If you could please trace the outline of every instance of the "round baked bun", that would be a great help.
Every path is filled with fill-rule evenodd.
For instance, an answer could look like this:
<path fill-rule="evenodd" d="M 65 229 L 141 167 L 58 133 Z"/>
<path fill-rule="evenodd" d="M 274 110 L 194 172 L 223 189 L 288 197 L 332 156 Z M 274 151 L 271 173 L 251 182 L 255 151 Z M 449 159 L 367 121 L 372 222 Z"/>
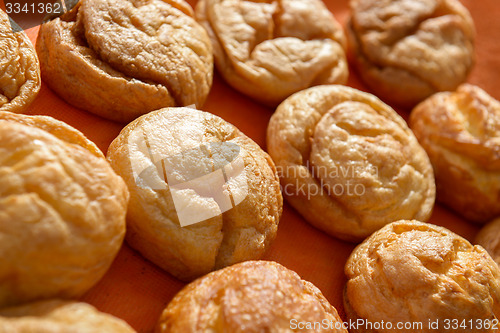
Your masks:
<path fill-rule="evenodd" d="M 480 88 L 469 84 L 463 84 L 454 92 L 444 92 L 433 95 L 415 107 L 410 116 L 410 125 L 419 141 L 426 151 L 434 168 L 437 190 L 437 199 L 470 221 L 482 224 L 500 216 L 500 103 Z"/>
<path fill-rule="evenodd" d="M 281 103 L 269 122 L 267 133 L 267 145 L 269 153 L 276 164 L 282 185 L 283 193 L 290 204 L 311 224 L 338 238 L 351 241 L 360 241 L 386 224 L 401 219 L 417 219 L 426 221 L 431 215 L 435 198 L 435 187 L 432 167 L 426 154 L 405 122 L 394 110 L 374 96 L 349 87 L 337 85 L 313 87 L 294 94 Z"/>
<path fill-rule="evenodd" d="M 127 219 L 127 242 L 151 261 L 180 279 L 189 280 L 219 268 L 242 261 L 260 258 L 275 238 L 282 209 L 282 198 L 275 166 L 271 159 L 258 145 L 232 125 L 212 114 L 189 108 L 165 108 L 140 117 L 125 127 L 109 147 L 107 158 L 116 172 L 123 177 L 131 193 Z"/>
<path fill-rule="evenodd" d="M 162 313 L 155 332 L 160 333 L 180 332 L 191 333 L 212 332 L 216 333 L 229 332 L 244 332 L 248 333 L 267 332 L 321 332 L 348 333 L 336 310 L 313 284 L 300 278 L 296 273 L 275 262 L 263 261 L 247 261 L 211 273 L 189 284 L 177 294 Z M 312 326 L 306 329 L 307 323 Z"/>
<path fill-rule="evenodd" d="M 353 54 L 354 64 L 363 80 L 376 95 L 385 101 L 407 107 L 411 107 L 436 92 L 452 90 L 465 81 L 474 63 L 474 45 L 475 31 L 473 22 L 469 12 L 458 0 L 350 0 L 351 17 L 347 25 L 349 48 Z"/>
<path fill-rule="evenodd" d="M 500 218 L 497 218 L 484 226 L 475 237 L 475 243 L 482 246 L 490 255 L 495 261 L 500 266 Z"/>
<path fill-rule="evenodd" d="M 195 11 L 197 19 L 206 29 L 213 45 L 215 64 L 222 77 L 234 88 L 256 100 L 274 107 L 290 95 L 308 87 L 323 84 L 346 84 L 348 75 L 348 67 L 345 55 L 346 39 L 342 28 L 321 0 L 248 1 L 244 0 L 225 1 L 221 0 L 199 0 Z"/>
<path fill-rule="evenodd" d="M 205 102 L 211 87 L 213 75 L 213 59 L 211 43 L 203 27 L 193 18 L 193 11 L 189 4 L 182 0 L 80 0 L 71 11 L 41 25 L 36 45 L 43 81 L 69 104 L 109 119 L 122 122 L 128 122 L 144 114 L 163 107 L 195 105 L 199 107 Z"/>
<path fill-rule="evenodd" d="M 122 179 L 116 175 L 96 146 L 75 129 L 50 117 L 27 116 L 0 111 L 0 259 L 0 307 L 46 298 L 72 298 L 79 297 L 94 285 L 106 272 L 121 246 L 125 232 L 125 220 L 128 197 L 128 191 Z"/>
<path fill-rule="evenodd" d="M 445 228 L 417 221 L 407 221 L 403 220 L 389 224 L 369 237 L 354 250 L 346 263 L 345 272 L 348 280 L 344 291 L 344 307 L 349 320 L 363 323 L 352 328 L 351 333 L 367 332 L 375 333 L 419 332 L 423 333 L 440 332 L 498 332 L 498 318 L 500 314 L 500 268 L 481 246 L 473 246 L 467 240 Z"/>
<path fill-rule="evenodd" d="M 0 10 L 0 88 L 0 111 L 6 111 L 18 113 L 24 111 L 35 98 L 39 91 L 41 86 L 40 71 L 40 65 L 34 48 L 25 32 L 14 23 L 14 21 L 10 21 L 9 17 L 4 10 Z"/>
<path fill-rule="evenodd" d="M 90 333 L 94 332 L 105 333 L 134 333 L 135 331 L 126 323 L 122 320 L 107 314 L 98 311 L 91 305 L 84 303 L 71 301 L 53 300 L 48 300 L 25 304 L 20 306 L 0 309 L 0 332 L 5 333 L 30 333 L 34 332 L 39 333 Z"/>

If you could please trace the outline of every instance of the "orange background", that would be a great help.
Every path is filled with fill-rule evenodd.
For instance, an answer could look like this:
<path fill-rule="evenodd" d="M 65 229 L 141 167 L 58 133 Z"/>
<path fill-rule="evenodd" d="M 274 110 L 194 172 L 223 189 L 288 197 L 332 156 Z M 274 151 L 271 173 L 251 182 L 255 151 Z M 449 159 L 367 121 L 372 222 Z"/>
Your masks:
<path fill-rule="evenodd" d="M 171 276 L 146 260 L 124 243 L 124 245 L 111 268 L 100 282 L 85 295 L 81 300 L 91 303 L 99 309 L 126 320 L 129 324 L 140 332 L 151 332 L 162 310 L 184 284 Z M 286 202 L 277 238 L 263 259 L 274 260 L 295 271 L 303 278 L 314 283 L 337 309 L 343 318 L 342 289 L 345 282 L 343 267 L 345 262 L 355 245 L 338 240 L 325 234 L 306 223 Z M 476 24 L 477 35 L 476 44 L 476 64 L 467 82 L 478 85 L 496 98 L 500 99 L 500 53 L 500 2 L 496 0 L 461 0 L 470 11 Z M 237 126 L 265 149 L 266 127 L 273 110 L 255 102 L 231 88 L 216 73 L 212 90 L 206 103 L 202 109 L 218 115 Z M 57 96 L 43 83 L 40 93 L 28 110 L 28 114 L 49 115 L 66 122 L 83 132 L 105 152 L 113 139 L 117 136 L 123 125 L 109 121 L 72 107 Z M 430 222 L 444 226 L 472 241 L 478 230 L 477 226 L 466 222 L 441 206 L 436 206 Z M 328 7 L 339 21 L 345 26 L 349 12 L 346 0 L 324 0 Z M 350 68 L 349 86 L 368 91 L 359 80 L 354 70 Z M 26 31 L 35 43 L 38 27 Z M 397 110 L 406 119 L 410 110 Z M 188 3 L 194 6 L 197 0 L 192 0 Z"/>

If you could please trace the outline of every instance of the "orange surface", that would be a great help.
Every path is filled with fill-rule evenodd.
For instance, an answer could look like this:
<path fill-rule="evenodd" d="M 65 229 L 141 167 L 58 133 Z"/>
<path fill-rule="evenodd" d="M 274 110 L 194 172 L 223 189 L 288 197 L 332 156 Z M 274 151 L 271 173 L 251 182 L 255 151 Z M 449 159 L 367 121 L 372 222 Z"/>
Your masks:
<path fill-rule="evenodd" d="M 81 299 L 90 303 L 101 310 L 122 318 L 140 332 L 151 332 L 162 310 L 184 284 L 150 263 L 125 244 L 109 271 L 101 281 Z M 285 204 L 277 239 L 263 259 L 276 261 L 297 272 L 301 277 L 314 283 L 337 309 L 343 318 L 342 290 L 345 280 L 342 267 L 355 245 L 340 241 L 323 233 L 306 223 L 289 205 Z M 500 2 L 496 0 L 463 0 L 464 5 L 469 9 L 475 21 L 477 32 L 476 51 L 476 65 L 467 82 L 479 85 L 494 97 L 500 100 L 500 88 L 496 88 L 500 81 L 500 43 L 498 39 L 500 34 Z M 274 109 L 262 106 L 232 89 L 216 73 L 212 90 L 203 110 L 211 112 L 234 124 L 264 148 L 267 123 Z M 110 143 L 119 132 L 124 125 L 111 122 L 72 107 L 56 96 L 44 83 L 39 95 L 26 113 L 31 114 L 49 115 L 66 122 L 83 132 L 105 152 Z M 444 208 L 437 205 L 430 222 L 435 224 L 442 225 L 467 238 L 472 240 L 478 230 L 477 226 L 466 222 Z M 341 23 L 345 24 L 349 13 L 346 0 L 325 0 L 329 8 Z M 364 90 L 368 90 L 360 82 L 352 68 L 348 85 Z M 27 31 L 31 39 L 35 41 L 38 28 L 33 28 Z M 397 110 L 406 118 L 409 110 Z M 191 0 L 191 5 L 195 4 L 197 0 Z"/>

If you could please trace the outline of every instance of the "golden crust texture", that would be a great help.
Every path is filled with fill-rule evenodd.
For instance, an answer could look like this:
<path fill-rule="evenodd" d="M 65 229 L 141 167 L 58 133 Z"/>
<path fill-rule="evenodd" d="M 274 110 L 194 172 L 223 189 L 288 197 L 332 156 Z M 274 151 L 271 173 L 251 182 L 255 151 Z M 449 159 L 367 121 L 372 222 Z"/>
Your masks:
<path fill-rule="evenodd" d="M 104 0 L 82 0 L 72 11 L 41 26 L 37 43 L 37 50 L 40 60 L 43 80 L 70 104 L 112 120 L 128 122 L 145 113 L 167 106 L 202 105 L 209 93 L 213 76 L 213 60 L 211 43 L 204 29 L 194 20 L 192 10 L 183 0 Z"/>
<path fill-rule="evenodd" d="M 421 144 L 427 152 L 433 165 L 436 177 L 437 193 L 437 199 L 456 211 L 468 220 L 479 223 L 485 223 L 496 217 L 500 216 L 500 103 L 478 87 L 465 84 L 459 87 L 456 92 L 444 92 L 433 95 L 418 105 L 412 112 L 410 119 L 410 125 Z"/>
<path fill-rule="evenodd" d="M 475 242 L 480 245 L 486 250 L 500 267 L 500 217 L 486 224 L 475 237 Z"/>
<path fill-rule="evenodd" d="M 128 192 L 122 179 L 116 175 L 96 147 L 79 132 L 49 117 L 30 117 L 0 112 L 0 202 L 0 282 L 0 306 L 12 305 L 34 300 L 54 297 L 67 298 L 78 297 L 88 290 L 104 275 L 121 246 L 125 232 L 125 220 Z"/>
<path fill-rule="evenodd" d="M 345 309 L 349 320 L 364 319 L 373 323 L 392 322 L 392 329 L 387 325 L 380 329 L 374 329 L 368 325 L 362 325 L 352 332 L 390 333 L 403 332 L 419 332 L 424 333 L 439 332 L 498 332 L 498 326 L 484 324 L 488 321 L 492 325 L 500 314 L 500 269 L 481 246 L 473 246 L 465 239 L 442 227 L 415 221 L 398 221 L 388 225 L 373 234 L 355 249 L 346 263 L 345 272 L 348 279 L 344 294 Z M 419 329 L 397 329 L 397 323 L 423 323 Z M 446 319 L 451 321 L 455 319 L 460 323 L 467 322 L 464 326 L 447 329 Z M 438 327 L 429 326 L 431 322 L 438 323 Z"/>
<path fill-rule="evenodd" d="M 0 111 L 21 112 L 34 100 L 40 88 L 41 83 L 40 76 L 40 68 L 37 56 L 32 44 L 26 34 L 22 30 L 18 31 L 12 28 L 8 15 L 2 10 L 0 10 Z"/>
<path fill-rule="evenodd" d="M 92 333 L 96 332 L 105 333 L 134 333 L 135 331 L 126 323 L 122 320 L 107 314 L 98 311 L 92 306 L 86 303 L 57 300 L 46 300 L 9 308 L 4 308 L 0 310 L 0 333 Z"/>
<path fill-rule="evenodd" d="M 25 125 L 36 127 L 43 130 L 68 143 L 83 147 L 97 157 L 105 157 L 101 151 L 93 142 L 86 138 L 84 134 L 71 126 L 61 121 L 55 119 L 49 116 L 32 116 L 0 111 L 0 120 L 4 120 L 14 122 Z"/>
<path fill-rule="evenodd" d="M 260 257 L 275 237 L 282 210 L 282 198 L 274 164 L 269 156 L 255 143 L 234 126 L 211 114 L 187 108 L 166 108 L 141 117 L 128 125 L 110 145 L 107 157 L 115 171 L 124 178 L 131 193 L 127 219 L 127 242 L 153 262 L 180 279 L 189 280 L 230 264 Z"/>
<path fill-rule="evenodd" d="M 474 39 L 475 33 L 472 19 L 466 8 L 462 6 L 458 0 L 350 0 L 352 15 L 347 28 L 350 46 L 353 51 L 353 58 L 359 73 L 368 86 L 382 99 L 402 106 L 411 107 L 436 92 L 456 89 L 458 85 L 464 82 L 474 63 Z"/>
<path fill-rule="evenodd" d="M 249 96 L 266 104 L 275 106 L 294 92 L 319 84 L 342 84 L 347 81 L 348 69 L 345 57 L 345 37 L 341 27 L 325 6 L 320 0 L 274 0 L 256 1 L 240 0 L 234 1 L 212 0 L 199 0 L 196 7 L 196 18 L 207 30 L 213 45 L 216 66 L 227 82 L 236 89 Z"/>
<path fill-rule="evenodd" d="M 297 332 L 292 328 L 294 321 L 299 322 L 321 323 L 328 322 L 331 328 L 304 329 L 299 332 L 328 332 L 347 333 L 346 329 L 341 326 L 342 322 L 335 309 L 312 283 L 303 280 L 294 272 L 274 262 L 262 261 L 247 261 L 209 274 L 189 284 L 177 294 L 167 307 L 162 314 L 156 329 L 156 333 L 181 332 L 191 333 L 198 332 L 284 332 Z"/>
<path fill-rule="evenodd" d="M 431 215 L 435 197 L 435 186 L 432 168 L 427 156 L 402 118 L 392 109 L 374 96 L 348 87 L 333 85 L 313 87 L 292 95 L 279 106 L 270 121 L 267 133 L 267 148 L 276 164 L 285 196 L 290 203 L 308 222 L 332 235 L 346 240 L 359 241 L 386 224 L 399 219 L 414 219 L 427 220 Z"/>

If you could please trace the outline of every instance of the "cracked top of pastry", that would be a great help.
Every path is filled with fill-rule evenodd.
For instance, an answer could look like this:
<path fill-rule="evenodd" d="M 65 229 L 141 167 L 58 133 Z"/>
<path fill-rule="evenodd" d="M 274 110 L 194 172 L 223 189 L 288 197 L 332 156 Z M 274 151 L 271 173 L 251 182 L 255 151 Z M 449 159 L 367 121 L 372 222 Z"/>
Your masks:
<path fill-rule="evenodd" d="M 132 333 L 136 332 L 127 323 L 122 320 L 105 313 L 97 311 L 94 307 L 88 304 L 80 302 L 59 300 L 49 300 L 29 303 L 17 307 L 3 308 L 0 311 L 0 325 L 2 333 L 26 333 L 33 332 L 44 333 L 67 332 L 93 332 L 98 331 L 104 333 Z"/>
<path fill-rule="evenodd" d="M 351 0 L 352 16 L 348 26 L 349 34 L 361 76 L 377 95 L 383 99 L 406 106 L 411 106 L 438 91 L 453 90 L 465 80 L 474 62 L 474 27 L 472 19 L 467 9 L 456 0 Z"/>
<path fill-rule="evenodd" d="M 150 111 L 169 106 L 202 105 L 207 97 L 212 83 L 213 71 L 213 60 L 211 43 L 203 27 L 195 21 L 191 7 L 182 0 L 109 0 L 103 1 L 83 0 L 69 12 L 41 26 L 36 47 L 40 58 L 43 79 L 62 97 L 71 104 L 110 119 L 127 122 Z"/>
<path fill-rule="evenodd" d="M 286 198 L 309 222 L 335 236 L 350 240 L 361 240 L 387 223 L 404 218 L 417 218 L 424 220 L 429 218 L 434 204 L 435 188 L 432 167 L 426 154 L 405 122 L 394 110 L 372 95 L 344 86 L 333 85 L 313 87 L 292 95 L 280 105 L 272 117 L 268 129 L 267 143 L 269 152 L 277 166 Z"/>
<path fill-rule="evenodd" d="M 123 177 L 131 193 L 128 215 L 127 241 L 147 258 L 178 278 L 189 280 L 211 271 L 240 261 L 259 258 L 275 237 L 282 208 L 282 198 L 274 162 L 258 145 L 232 125 L 212 114 L 188 108 L 167 108 L 147 114 L 130 123 L 110 145 L 107 157 L 116 172 Z"/>
<path fill-rule="evenodd" d="M 189 333 L 202 332 L 292 332 L 291 323 L 293 319 L 299 322 L 328 322 L 329 328 L 309 330 L 301 330 L 301 332 L 319 332 L 348 333 L 342 326 L 342 322 L 336 310 L 313 284 L 302 279 L 294 272 L 277 263 L 268 261 L 246 261 L 209 274 L 191 283 L 178 293 L 164 311 L 160 318 L 156 331 L 160 333 L 175 332 L 185 332 Z M 338 329 L 328 329 L 337 325 Z"/>
<path fill-rule="evenodd" d="M 321 0 L 269 0 L 265 1 L 239 0 L 235 1 L 213 0 L 202 0 L 197 3 L 196 10 L 197 19 L 207 30 L 213 45 L 216 65 L 226 81 L 236 89 L 255 99 L 270 105 L 276 105 L 291 94 L 313 85 L 338 83 L 343 85 L 347 80 L 348 70 L 344 52 L 345 46 L 345 38 L 342 28 Z"/>
<path fill-rule="evenodd" d="M 471 245 L 468 241 L 445 228 L 416 221 L 406 221 L 402 220 L 388 225 L 373 234 L 355 249 L 345 265 L 345 273 L 348 279 L 344 296 L 346 312 L 350 318 L 363 318 L 373 322 L 423 322 L 423 332 L 434 332 L 427 324 L 430 321 L 440 320 L 440 325 L 444 325 L 444 319 L 475 320 L 492 320 L 500 315 L 500 271 L 497 265 L 482 247 Z M 395 332 L 388 329 L 376 332 Z M 491 330 L 473 330 L 487 333 Z M 459 329 L 455 331 L 470 332 Z"/>

